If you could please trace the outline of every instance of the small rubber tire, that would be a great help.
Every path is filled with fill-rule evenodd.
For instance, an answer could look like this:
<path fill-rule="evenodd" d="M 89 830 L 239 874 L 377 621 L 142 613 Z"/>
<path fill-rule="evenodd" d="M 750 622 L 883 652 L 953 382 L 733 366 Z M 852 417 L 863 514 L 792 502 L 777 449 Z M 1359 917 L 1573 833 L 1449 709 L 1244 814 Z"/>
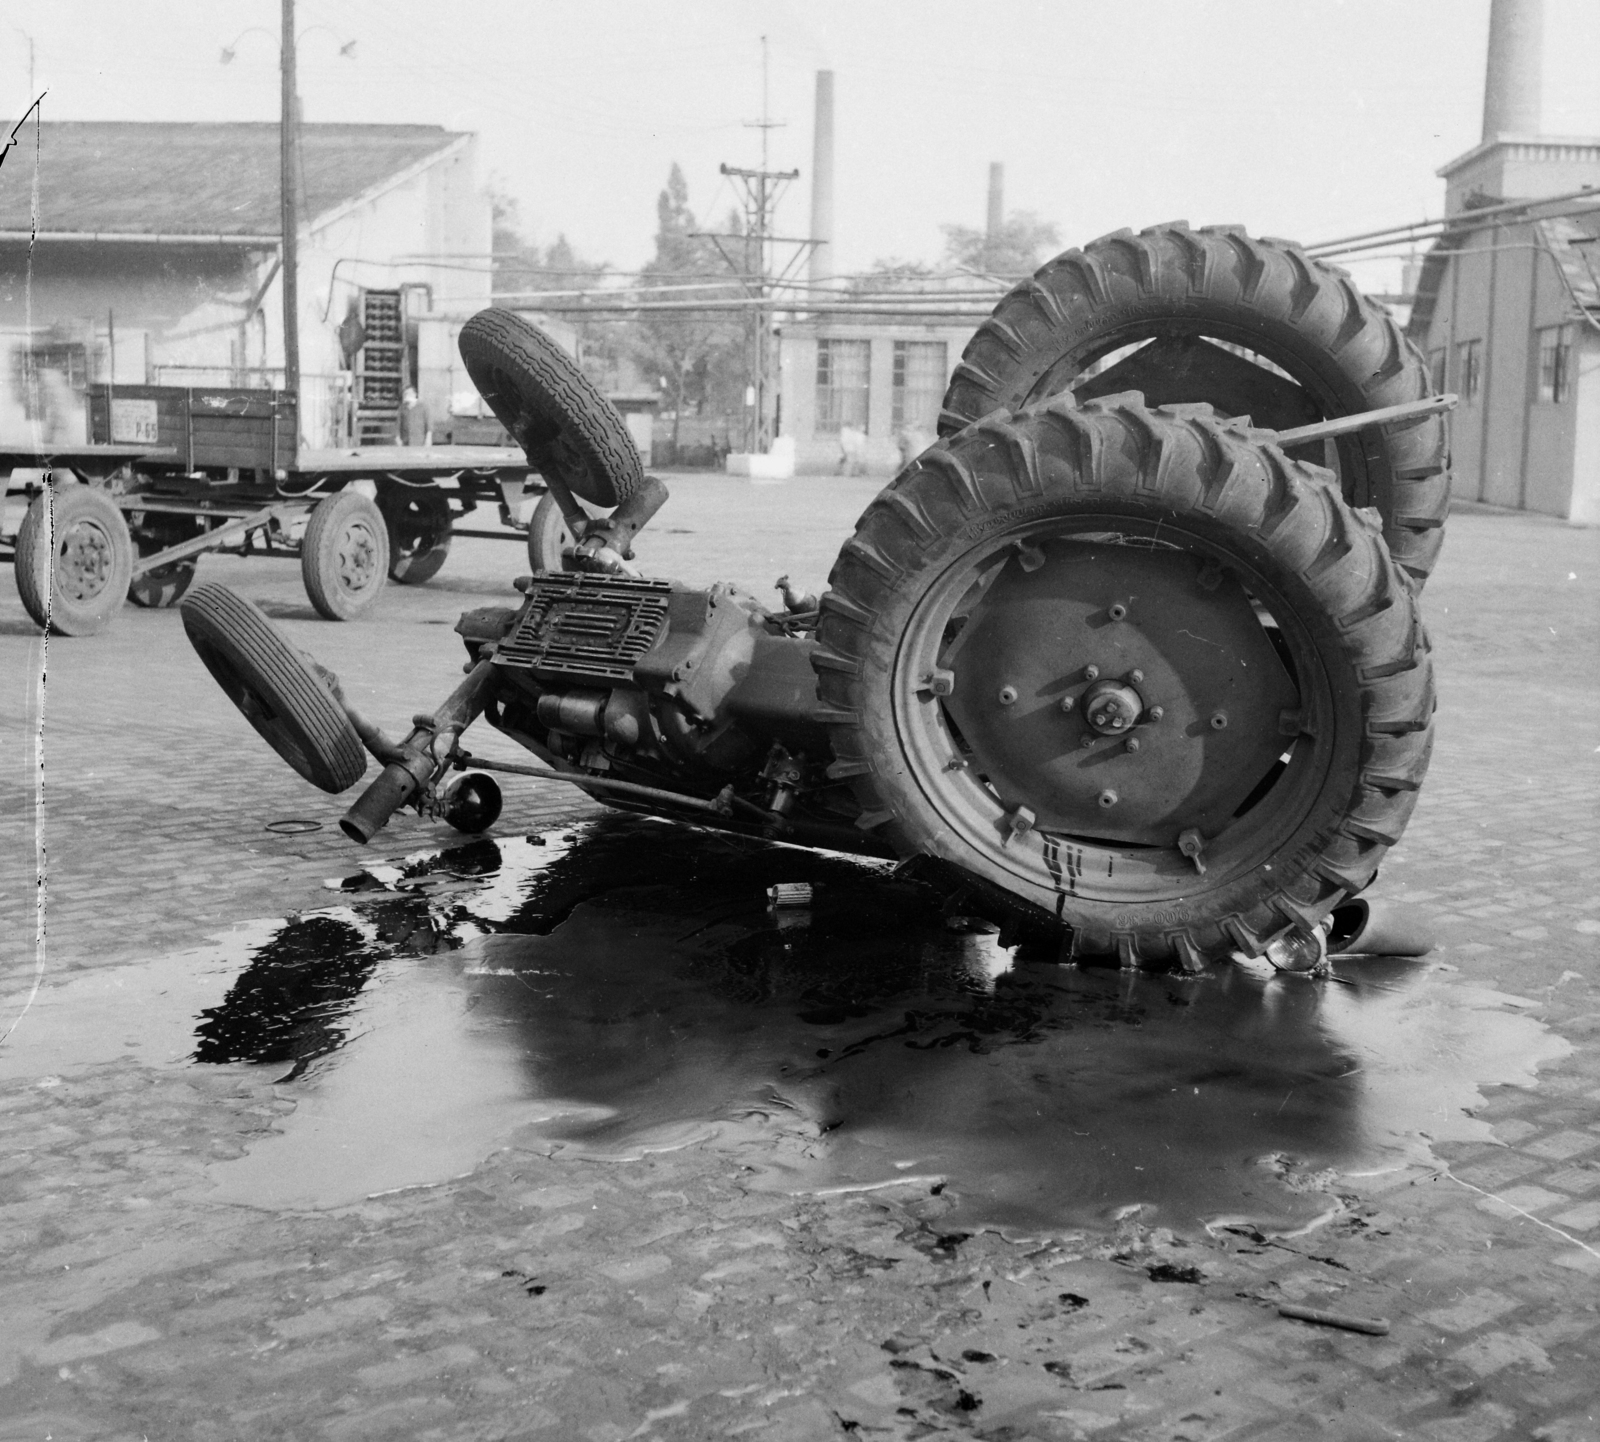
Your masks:
<path fill-rule="evenodd" d="M 133 578 L 128 587 L 127 600 L 143 609 L 165 609 L 176 605 L 192 584 L 197 568 L 197 557 L 171 563 Z M 146 512 L 141 524 L 132 527 L 132 540 L 139 559 L 156 554 L 196 534 L 190 516 L 162 516 L 152 519 L 156 514 Z"/>
<path fill-rule="evenodd" d="M 388 577 L 400 584 L 421 585 L 439 572 L 448 557 L 452 539 L 452 515 L 447 497 L 434 486 L 423 487 L 379 481 L 376 503 L 387 527 L 389 543 Z"/>
<path fill-rule="evenodd" d="M 536 574 L 559 572 L 565 569 L 563 552 L 574 545 L 576 540 L 554 496 L 547 492 L 536 504 L 531 517 L 527 540 L 527 550 L 531 569 Z"/>
<path fill-rule="evenodd" d="M 32 501 L 18 530 L 15 545 L 15 576 L 20 599 L 27 613 L 40 627 L 60 636 L 88 636 L 107 629 L 127 596 L 133 564 L 133 546 L 125 518 L 111 498 L 98 488 L 76 482 L 50 486 Z"/>
<path fill-rule="evenodd" d="M 304 656 L 296 650 L 258 607 L 222 584 L 206 583 L 191 591 L 179 605 L 185 632 L 204 666 L 252 727 L 304 779 L 332 795 L 349 789 L 366 773 L 368 757 L 351 721 Z"/>
<path fill-rule="evenodd" d="M 835 758 L 828 775 L 851 784 L 862 811 L 855 825 L 883 837 L 897 855 L 943 861 L 1015 913 L 1070 929 L 1076 952 L 1199 967 L 1235 948 L 1254 954 L 1290 927 L 1309 927 L 1368 884 L 1409 818 L 1430 755 L 1434 698 L 1430 657 L 1414 588 L 1391 560 L 1374 519 L 1345 505 L 1329 472 L 1291 459 L 1266 434 L 1223 422 L 1202 405 L 1149 410 L 1136 393 L 1078 405 L 1066 393 L 1022 413 L 992 415 L 929 448 L 868 506 L 837 559 L 824 600 L 813 664 Z M 1166 846 L 1096 840 L 1092 821 L 1075 833 L 1008 826 L 1030 802 L 1043 815 L 1046 794 L 1005 797 L 985 779 L 984 753 L 960 754 L 961 740 L 931 685 L 941 664 L 940 598 L 957 577 L 1010 553 L 1028 569 L 1029 546 L 1072 535 L 1128 534 L 1143 552 L 1176 552 L 1175 566 L 1208 557 L 1278 620 L 1302 710 L 1234 719 L 1276 738 L 1290 715 L 1299 728 L 1283 766 L 1207 842 L 1205 875 L 1187 861 L 1182 833 Z M 1049 654 L 1074 676 L 1102 641 L 1050 642 Z M 1054 699 L 1027 689 L 1015 713 L 1056 714 Z M 1063 730 L 1059 756 L 1077 754 Z M 1173 695 L 1181 700 L 1192 678 L 1180 678 Z"/>
<path fill-rule="evenodd" d="M 643 485 L 643 462 L 621 415 L 572 360 L 550 337 L 524 318 L 501 308 L 488 308 L 471 317 L 460 333 L 459 347 L 470 378 L 482 396 L 537 469 L 564 481 L 576 496 L 606 509 L 619 505 Z"/>
<path fill-rule="evenodd" d="M 1238 226 L 1191 227 L 1176 221 L 1140 231 L 1121 230 L 1059 255 L 1009 292 L 968 343 L 946 394 L 938 430 L 945 436 L 993 411 L 1022 408 L 1070 386 L 1080 400 L 1111 392 L 1142 391 L 1150 405 L 1205 401 L 1226 415 L 1251 414 L 1255 425 L 1277 429 L 1427 398 L 1435 392 L 1425 359 L 1386 312 L 1361 295 L 1347 272 L 1316 260 L 1292 241 L 1250 237 Z M 1357 432 L 1334 441 L 1344 497 L 1352 506 L 1377 508 L 1391 556 L 1420 585 L 1435 566 L 1450 505 L 1448 420 L 1437 414 Z M 1177 367 L 1140 377 L 1138 355 L 1114 363 L 1104 377 L 1084 376 L 1088 367 L 1135 341 L 1151 337 L 1216 339 L 1264 357 L 1293 380 L 1290 387 L 1266 368 L 1210 352 L 1212 374 L 1198 378 Z M 1322 460 L 1321 442 L 1307 458 Z"/>
<path fill-rule="evenodd" d="M 389 571 L 389 531 L 376 504 L 359 490 L 345 489 L 323 499 L 313 510 L 301 546 L 302 577 L 307 594 L 317 612 L 330 621 L 347 621 L 365 613 L 380 597 Z"/>

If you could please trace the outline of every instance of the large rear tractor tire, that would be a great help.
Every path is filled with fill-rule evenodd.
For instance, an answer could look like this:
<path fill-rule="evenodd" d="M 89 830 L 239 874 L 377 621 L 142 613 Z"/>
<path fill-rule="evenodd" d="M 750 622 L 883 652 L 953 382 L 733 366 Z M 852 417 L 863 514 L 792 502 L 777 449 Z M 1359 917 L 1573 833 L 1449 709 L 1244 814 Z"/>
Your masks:
<path fill-rule="evenodd" d="M 342 793 L 361 779 L 367 768 L 367 754 L 349 718 L 308 661 L 254 604 L 222 585 L 210 582 L 194 589 L 179 605 L 188 638 L 208 671 L 253 728 L 303 778 L 328 793 Z"/>
<path fill-rule="evenodd" d="M 1392 561 L 1374 521 L 1345 505 L 1329 472 L 1291 459 L 1266 436 L 1193 405 L 1151 410 L 1134 394 L 1077 404 L 1065 394 L 1023 412 L 994 414 L 928 449 L 867 508 L 831 572 L 814 660 L 836 759 L 830 774 L 854 786 L 864 828 L 878 831 L 899 855 L 937 857 L 1016 912 L 1070 929 L 1075 953 L 1198 967 L 1235 948 L 1254 954 L 1287 929 L 1310 926 L 1368 883 L 1408 819 L 1429 757 L 1434 699 L 1430 659 L 1413 588 Z"/>
<path fill-rule="evenodd" d="M 314 508 L 302 542 L 301 557 L 303 583 L 314 608 L 326 619 L 340 621 L 353 619 L 369 609 L 380 597 L 389 569 L 389 531 L 375 502 L 357 490 L 345 489 L 325 498 Z"/>
<path fill-rule="evenodd" d="M 1179 221 L 1138 232 L 1120 231 L 1058 256 L 1007 294 L 968 344 L 945 397 L 939 432 L 945 436 L 993 411 L 1017 409 L 1069 389 L 1080 399 L 1139 390 L 1151 406 L 1204 401 L 1225 416 L 1250 416 L 1254 425 L 1277 430 L 1429 397 L 1434 391 L 1424 359 L 1388 314 L 1361 295 L 1347 273 L 1316 260 L 1290 241 L 1252 238 L 1232 225 L 1193 229 Z M 1358 432 L 1330 442 L 1311 442 L 1293 455 L 1337 469 L 1344 498 L 1354 507 L 1376 507 L 1391 556 L 1420 585 L 1437 561 L 1449 505 L 1448 428 L 1443 415 L 1430 415 Z"/>
<path fill-rule="evenodd" d="M 15 575 L 20 599 L 27 613 L 39 626 L 61 636 L 84 636 L 100 633 L 110 625 L 128 593 L 133 561 L 133 546 L 123 513 L 105 493 L 88 485 L 75 483 L 50 487 L 32 501 L 18 530 L 15 547 Z"/>
<path fill-rule="evenodd" d="M 459 348 L 474 385 L 536 469 L 563 479 L 575 495 L 600 507 L 616 507 L 643 485 L 643 462 L 620 414 L 559 346 L 530 322 L 508 311 L 492 307 L 476 314 L 460 331 Z"/>
<path fill-rule="evenodd" d="M 434 486 L 421 487 L 380 481 L 376 503 L 387 528 L 389 547 L 388 576 L 398 584 L 421 585 L 439 572 L 448 556 L 452 538 L 452 517 L 447 497 Z"/>

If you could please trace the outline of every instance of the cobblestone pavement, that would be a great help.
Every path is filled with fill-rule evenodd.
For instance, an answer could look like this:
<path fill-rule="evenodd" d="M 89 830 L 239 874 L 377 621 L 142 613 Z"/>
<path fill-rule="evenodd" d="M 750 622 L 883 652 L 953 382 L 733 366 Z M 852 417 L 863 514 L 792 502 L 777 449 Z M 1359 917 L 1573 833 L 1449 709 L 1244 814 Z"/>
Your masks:
<path fill-rule="evenodd" d="M 1414 821 L 1378 885 L 1435 923 L 1450 980 L 1494 990 L 1572 1045 L 1532 1086 L 1486 1089 L 1478 1140 L 1435 1144 L 1432 1164 L 1332 1182 L 1342 1215 L 1305 1237 L 1174 1235 L 1125 1217 L 1097 1230 L 1024 1241 L 942 1230 L 951 1199 L 924 1185 L 821 1197 L 760 1193 L 714 1145 L 613 1162 L 564 1161 L 531 1143 L 505 1146 L 459 1179 L 318 1212 L 268 1212 L 209 1199 L 208 1166 L 250 1152 L 296 1108 L 276 1068 L 184 1065 L 128 1054 L 43 1075 L 28 1063 L 28 1016 L 0 1052 L 0 1439 L 685 1438 L 719 1437 L 1264 1438 L 1586 1439 L 1600 1432 L 1600 992 L 1597 988 L 1600 830 L 1600 535 L 1532 517 L 1461 513 L 1426 599 L 1440 676 L 1439 748 Z M 201 945 L 243 922 L 325 904 L 324 880 L 352 869 L 352 849 L 332 830 L 339 803 L 303 785 L 255 740 L 193 661 L 174 615 L 128 609 L 104 637 L 51 643 L 44 705 L 48 919 L 43 986 Z M 201 573 L 240 586 L 346 678 L 365 708 L 394 722 L 450 685 L 460 661 L 454 614 L 504 592 L 511 548 L 467 541 L 432 585 L 389 593 L 376 619 L 341 627 L 315 621 L 288 563 L 206 559 Z M 697 580 L 726 575 L 763 589 L 785 566 L 815 585 L 871 486 L 834 480 L 777 487 L 688 479 L 646 543 L 652 569 Z M 0 571 L 0 944 L 8 1028 L 34 981 L 35 746 L 41 644 Z M 558 789 L 510 791 L 505 830 L 544 828 L 587 809 Z M 1392 1320 L 1383 1337 L 1280 1318 L 1281 1301 Z M 449 833 L 415 819 L 390 828 L 362 861 L 444 845 Z M 322 831 L 285 838 L 262 827 L 287 816 L 320 820 Z"/>

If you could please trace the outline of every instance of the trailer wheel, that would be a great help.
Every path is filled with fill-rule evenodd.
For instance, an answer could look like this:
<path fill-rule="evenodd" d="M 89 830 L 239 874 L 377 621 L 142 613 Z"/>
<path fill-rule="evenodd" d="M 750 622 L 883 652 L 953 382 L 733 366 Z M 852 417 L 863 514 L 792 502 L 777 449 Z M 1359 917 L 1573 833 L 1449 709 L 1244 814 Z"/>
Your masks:
<path fill-rule="evenodd" d="M 34 622 L 61 636 L 91 635 L 107 629 L 127 594 L 133 562 L 133 548 L 126 522 L 119 508 L 104 492 L 85 484 L 51 485 L 31 503 L 18 530 L 15 546 L 15 574 L 20 600 Z"/>
<path fill-rule="evenodd" d="M 431 579 L 442 567 L 449 553 L 452 539 L 452 517 L 448 500 L 438 489 L 379 482 L 377 504 L 387 528 L 389 544 L 389 577 L 401 584 L 416 585 Z"/>
<path fill-rule="evenodd" d="M 389 569 L 389 544 L 387 528 L 376 504 L 358 490 L 345 489 L 323 499 L 313 510 L 301 547 L 302 576 L 307 593 L 315 609 L 328 620 L 347 621 L 361 615 L 378 600 Z"/>
<path fill-rule="evenodd" d="M 196 574 L 197 560 L 192 558 L 175 562 L 135 577 L 130 582 L 126 599 L 141 608 L 154 609 L 168 608 L 176 604 L 188 590 Z M 132 531 L 132 539 L 139 559 L 156 554 L 195 535 L 191 517 L 146 512 L 136 516 Z"/>
<path fill-rule="evenodd" d="M 1250 416 L 1255 425 L 1276 430 L 1429 397 L 1434 391 L 1425 360 L 1387 313 L 1361 295 L 1346 272 L 1312 258 L 1291 241 L 1252 238 L 1236 225 L 1192 228 L 1179 221 L 1135 233 L 1124 229 L 1054 258 L 1005 296 L 966 347 L 945 397 L 939 428 L 945 436 L 993 411 L 1020 408 L 1067 389 L 1081 400 L 1138 390 L 1150 405 L 1205 401 L 1225 416 Z M 1295 456 L 1336 468 L 1347 503 L 1377 508 L 1392 557 L 1420 585 L 1437 561 L 1449 506 L 1448 426 L 1437 413 L 1306 445 Z"/>
<path fill-rule="evenodd" d="M 288 642 L 259 608 L 224 585 L 209 583 L 197 587 L 181 602 L 180 611 L 187 636 L 209 673 L 253 728 L 304 779 L 330 793 L 340 793 L 359 781 L 367 769 L 367 755 L 348 717 L 305 657 Z"/>
<path fill-rule="evenodd" d="M 927 450 L 869 505 L 831 572 L 813 662 L 836 757 L 829 775 L 851 783 L 862 809 L 857 825 L 882 835 L 901 856 L 927 855 L 953 866 L 1013 911 L 1070 929 L 1077 952 L 1198 967 L 1236 947 L 1253 954 L 1288 928 L 1310 926 L 1367 884 L 1408 821 L 1429 758 L 1434 697 L 1429 653 L 1413 588 L 1390 558 L 1375 521 L 1345 505 L 1329 472 L 1292 460 L 1266 436 L 1191 405 L 1151 411 L 1133 394 L 1077 405 L 1063 394 L 1028 411 L 990 416 Z"/>
<path fill-rule="evenodd" d="M 561 477 L 576 496 L 602 507 L 616 507 L 643 485 L 643 462 L 620 414 L 558 345 L 534 325 L 509 311 L 491 307 L 470 318 L 460 333 L 459 348 L 474 385 L 536 469 Z"/>

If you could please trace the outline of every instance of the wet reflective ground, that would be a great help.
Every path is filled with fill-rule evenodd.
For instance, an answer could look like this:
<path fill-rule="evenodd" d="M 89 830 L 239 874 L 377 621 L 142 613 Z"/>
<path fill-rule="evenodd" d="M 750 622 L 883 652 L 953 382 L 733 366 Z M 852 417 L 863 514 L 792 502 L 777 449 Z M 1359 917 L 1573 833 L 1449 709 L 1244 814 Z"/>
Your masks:
<path fill-rule="evenodd" d="M 692 1145 L 715 1149 L 756 1186 L 803 1192 L 917 1181 L 959 1200 L 945 1225 L 1037 1232 L 1104 1223 L 1137 1206 L 1144 1221 L 1182 1228 L 1240 1220 L 1278 1231 L 1310 1225 L 1337 1206 L 1337 1173 L 1386 1169 L 1426 1155 L 1429 1141 L 1482 1132 L 1466 1114 L 1482 1084 L 1532 1081 L 1532 1068 L 1567 1049 L 1505 997 L 1467 987 L 1429 963 L 1343 962 L 1333 982 L 1261 974 L 1230 964 L 1199 980 L 1019 961 L 986 929 L 951 929 L 936 893 L 881 866 L 619 816 L 544 837 L 477 841 L 403 867 L 343 877 L 326 910 L 244 929 L 218 948 L 173 959 L 117 982 L 97 974 L 63 988 L 40 1032 L 56 1066 L 96 1059 L 124 1033 L 180 1064 L 273 1066 L 297 1110 L 244 1158 L 212 1167 L 216 1197 L 271 1207 L 322 1207 L 461 1174 L 505 1144 L 593 1163 Z M 765 888 L 782 880 L 814 883 L 812 906 L 771 912 Z"/>

